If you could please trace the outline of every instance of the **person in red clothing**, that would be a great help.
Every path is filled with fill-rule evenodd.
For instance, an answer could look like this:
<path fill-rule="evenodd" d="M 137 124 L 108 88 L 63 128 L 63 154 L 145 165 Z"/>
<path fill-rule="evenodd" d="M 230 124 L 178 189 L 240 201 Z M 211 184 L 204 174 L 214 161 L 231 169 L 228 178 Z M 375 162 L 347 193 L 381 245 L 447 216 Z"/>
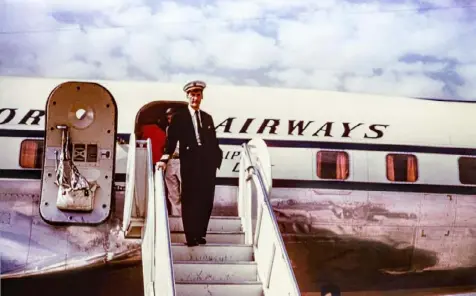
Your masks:
<path fill-rule="evenodd" d="M 152 149 L 153 165 L 159 161 L 163 154 L 166 143 L 166 134 L 164 130 L 159 126 L 160 118 L 157 123 L 147 124 L 143 125 L 141 129 L 142 134 L 141 137 L 142 140 L 146 140 L 150 137 L 152 145 Z"/>

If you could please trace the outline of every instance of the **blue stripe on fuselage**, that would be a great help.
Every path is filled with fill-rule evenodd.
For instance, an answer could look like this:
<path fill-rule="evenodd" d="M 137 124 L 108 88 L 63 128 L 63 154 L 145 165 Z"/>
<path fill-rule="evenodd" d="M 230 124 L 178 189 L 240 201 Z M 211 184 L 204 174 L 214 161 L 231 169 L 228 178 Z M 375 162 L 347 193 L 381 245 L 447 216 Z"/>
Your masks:
<path fill-rule="evenodd" d="M 287 140 L 269 139 L 264 139 L 268 147 L 291 148 L 309 148 L 332 149 L 350 150 L 373 151 L 388 151 L 414 153 L 448 154 L 453 155 L 476 155 L 476 149 L 472 148 L 444 147 L 416 145 L 385 144 L 367 143 L 330 142 L 326 141 Z M 38 130 L 28 130 L 0 129 L 0 137 L 27 138 L 44 138 L 44 131 Z M 252 139 L 250 138 L 219 138 L 219 143 L 222 145 L 240 145 Z M 123 133 L 118 133 L 117 137 L 128 143 L 131 134 Z"/>

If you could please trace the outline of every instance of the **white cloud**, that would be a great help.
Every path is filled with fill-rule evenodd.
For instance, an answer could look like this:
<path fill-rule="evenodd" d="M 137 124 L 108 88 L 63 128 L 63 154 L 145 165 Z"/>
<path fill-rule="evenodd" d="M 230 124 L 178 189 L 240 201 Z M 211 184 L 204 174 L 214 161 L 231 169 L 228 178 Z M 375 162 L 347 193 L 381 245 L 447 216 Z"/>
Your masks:
<path fill-rule="evenodd" d="M 440 62 L 424 63 L 420 61 L 413 63 L 408 63 L 400 62 L 394 63 L 385 68 L 386 71 L 407 72 L 416 72 L 420 73 L 427 72 L 436 72 L 443 71 L 444 69 L 448 64 L 449 63 Z"/>
<path fill-rule="evenodd" d="M 187 68 L 196 70 L 205 66 L 206 61 L 201 54 L 201 50 L 196 42 L 184 39 L 179 40 L 171 41 L 169 45 L 170 49 L 169 54 L 170 61 L 174 66 L 182 68 Z"/>
<path fill-rule="evenodd" d="M 275 41 L 271 38 L 263 36 L 248 29 L 244 31 L 224 31 L 226 30 L 214 31 L 212 28 L 213 34 L 206 34 L 199 37 L 203 44 L 203 53 L 210 58 L 213 64 L 218 67 L 225 69 L 248 70 L 253 70 L 270 66 L 276 60 L 278 52 L 275 46 Z"/>
<path fill-rule="evenodd" d="M 198 72 L 199 73 L 195 73 L 183 74 L 184 73 L 170 75 L 169 79 L 168 80 L 169 82 L 182 83 L 185 81 L 195 80 L 197 79 L 205 81 L 208 83 L 226 85 L 232 84 L 232 82 L 228 79 L 224 77 L 213 75 L 202 74 Z"/>
<path fill-rule="evenodd" d="M 348 91 L 355 92 L 385 94 L 390 92 L 388 91 L 393 89 L 394 92 L 404 96 L 421 97 L 439 97 L 443 91 L 444 83 L 440 81 L 434 80 L 422 74 L 416 74 L 400 75 L 392 73 L 387 73 L 380 76 L 367 77 L 365 76 L 355 76 L 346 78 L 345 85 Z"/>
<path fill-rule="evenodd" d="M 162 48 L 166 42 L 162 36 L 154 36 L 146 31 L 144 32 L 134 32 L 134 34 L 129 34 L 128 38 L 125 38 L 122 45 L 123 51 L 132 66 L 138 69 L 142 72 L 153 77 L 158 77 L 161 73 L 161 69 L 167 64 L 166 47 Z"/>
<path fill-rule="evenodd" d="M 48 76 L 59 77 L 64 76 L 72 77 L 72 73 L 79 77 L 85 77 L 94 75 L 94 67 L 84 62 L 80 61 L 69 61 L 66 63 L 59 63 L 51 64 L 55 66 L 48 68 L 43 68 L 41 69 L 47 73 L 40 73 Z"/>
<path fill-rule="evenodd" d="M 245 1 L 219 1 L 215 7 L 211 7 L 211 13 L 217 13 L 221 19 L 235 19 L 233 20 L 241 19 L 259 18 L 262 14 L 261 6 L 257 2 Z"/>
<path fill-rule="evenodd" d="M 389 67 L 399 62 L 399 58 L 403 55 L 411 53 L 426 55 L 444 56 L 448 47 L 445 36 L 453 36 L 455 28 L 437 19 L 428 19 L 428 17 L 411 14 L 396 15 L 390 14 L 375 14 L 348 15 L 343 12 L 329 13 L 320 11 L 316 13 L 313 18 L 306 21 L 283 21 L 279 23 L 279 39 L 283 57 L 281 66 L 288 67 L 296 66 L 306 69 L 332 69 L 340 71 L 364 71 L 372 68 Z"/>
<path fill-rule="evenodd" d="M 308 88 L 329 89 L 337 89 L 339 86 L 339 73 L 334 72 L 310 71 L 305 71 L 301 69 L 295 68 L 288 69 L 279 71 L 272 71 L 268 73 L 269 77 L 277 80 L 275 86 L 288 87 Z"/>
<path fill-rule="evenodd" d="M 332 90 L 343 88 L 349 91 L 398 95 L 451 98 L 452 94 L 445 93 L 445 89 L 452 89 L 466 99 L 476 99 L 473 93 L 476 58 L 476 44 L 474 22 L 468 23 L 468 9 L 443 9 L 417 13 L 417 4 L 413 1 L 389 4 L 376 1 L 361 3 L 332 0 L 255 0 L 204 2 L 165 1 L 149 6 L 150 1 L 134 0 L 76 1 L 44 0 L 5 0 L 6 17 L 0 24 L 2 31 L 27 31 L 31 32 L 0 35 L 0 75 L 27 74 L 35 73 L 42 76 L 115 79 L 145 79 L 182 82 L 192 78 L 208 79 L 210 83 L 262 85 L 327 89 Z M 462 86 L 453 85 L 452 80 L 439 80 L 424 73 L 444 73 L 449 67 L 467 82 Z M 457 2 L 446 0 L 434 0 L 425 2 L 440 6 L 456 6 Z M 401 59 L 412 55 L 433 57 L 431 60 L 410 62 Z M 107 29 L 97 27 L 114 26 L 123 28 Z M 381 75 L 374 75 L 374 69 L 379 69 Z M 31 31 L 52 31 L 35 33 Z"/>
<path fill-rule="evenodd" d="M 142 25 L 146 26 L 149 25 L 152 13 L 150 8 L 145 6 L 138 6 L 136 7 L 132 7 L 128 9 L 118 10 L 113 10 L 110 15 L 109 19 L 113 25 L 124 26 L 133 26 Z"/>
<path fill-rule="evenodd" d="M 461 86 L 458 87 L 458 91 L 461 96 L 465 98 L 475 98 L 476 96 L 476 79 L 475 81 L 476 73 L 476 63 L 472 63 L 474 64 L 469 64 L 457 67 L 457 72 L 464 78 L 465 84 Z"/>
<path fill-rule="evenodd" d="M 86 12 L 99 11 L 120 9 L 127 5 L 139 5 L 145 2 L 141 0 L 119 0 L 121 1 L 113 0 L 70 0 L 66 1 L 60 0 L 4 0 L 8 6 L 8 4 L 13 4 L 25 7 L 35 7 L 41 6 L 46 8 L 51 11 L 65 10 L 79 12 Z"/>

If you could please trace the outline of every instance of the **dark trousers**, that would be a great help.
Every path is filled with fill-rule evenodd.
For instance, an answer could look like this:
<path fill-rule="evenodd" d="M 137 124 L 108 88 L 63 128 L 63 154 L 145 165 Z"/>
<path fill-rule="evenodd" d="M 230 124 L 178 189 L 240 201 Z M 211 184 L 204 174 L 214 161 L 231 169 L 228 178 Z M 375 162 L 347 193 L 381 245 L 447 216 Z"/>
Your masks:
<path fill-rule="evenodd" d="M 182 187 L 182 198 L 181 202 L 182 208 L 182 217 L 185 235 L 188 242 L 192 242 L 193 240 L 206 236 L 209 221 L 213 207 L 215 188 L 216 169 L 211 164 L 210 158 L 203 148 L 197 150 L 192 157 L 181 163 Z"/>

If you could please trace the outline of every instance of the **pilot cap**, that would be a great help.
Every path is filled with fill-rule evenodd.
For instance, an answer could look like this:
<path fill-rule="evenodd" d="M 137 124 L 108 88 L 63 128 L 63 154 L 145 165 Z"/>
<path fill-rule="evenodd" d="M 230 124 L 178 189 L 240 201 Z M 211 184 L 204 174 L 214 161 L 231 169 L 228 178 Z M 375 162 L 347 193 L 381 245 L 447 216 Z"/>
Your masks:
<path fill-rule="evenodd" d="M 175 109 L 173 108 L 168 108 L 166 111 L 166 115 L 173 114 L 175 113 Z"/>
<path fill-rule="evenodd" d="M 188 82 L 183 88 L 184 92 L 187 93 L 190 91 L 198 89 L 198 90 L 202 90 L 206 87 L 206 83 L 202 81 L 196 80 L 194 81 Z"/>

